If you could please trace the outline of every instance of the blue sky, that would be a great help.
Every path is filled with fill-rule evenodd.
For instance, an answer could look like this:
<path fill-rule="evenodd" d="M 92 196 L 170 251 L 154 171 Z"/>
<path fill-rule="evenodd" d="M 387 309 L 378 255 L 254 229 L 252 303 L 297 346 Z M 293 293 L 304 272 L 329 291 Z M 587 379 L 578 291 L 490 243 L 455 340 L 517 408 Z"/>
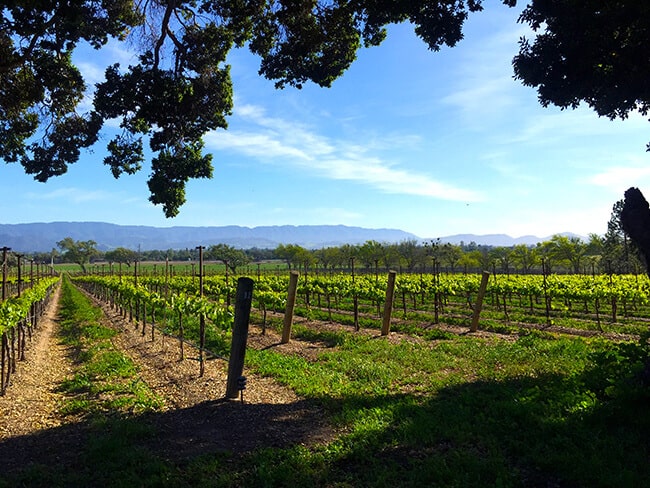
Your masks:
<path fill-rule="evenodd" d="M 536 92 L 514 80 L 511 64 L 519 38 L 528 31 L 516 22 L 517 11 L 491 3 L 486 11 L 473 15 L 465 26 L 465 38 L 458 46 L 431 53 L 408 25 L 392 26 L 383 45 L 360 51 L 357 61 L 329 90 L 310 85 L 300 89 L 275 90 L 272 82 L 257 76 L 259 61 L 246 51 L 235 51 L 230 60 L 235 90 L 235 108 L 227 130 L 206 135 L 206 149 L 214 155 L 214 179 L 189 182 L 186 202 L 177 218 L 165 219 L 161 208 L 148 203 L 147 170 L 115 180 L 102 162 L 103 146 L 111 137 L 111 127 L 105 128 L 101 143 L 63 176 L 43 184 L 35 182 L 17 165 L 0 165 L 2 222 L 101 221 L 129 225 L 178 226 L 343 224 L 371 228 L 398 228 L 427 239 L 462 233 L 548 236 L 560 232 L 604 234 L 612 206 L 629 186 L 637 186 L 650 197 L 650 154 L 644 151 L 650 136 L 650 123 L 639 115 L 615 122 L 600 118 L 585 106 L 571 112 L 538 105 Z M 105 66 L 118 61 L 128 65 L 129 55 L 121 46 L 111 45 L 100 53 L 79 57 L 78 63 L 90 82 L 99 81 Z"/>

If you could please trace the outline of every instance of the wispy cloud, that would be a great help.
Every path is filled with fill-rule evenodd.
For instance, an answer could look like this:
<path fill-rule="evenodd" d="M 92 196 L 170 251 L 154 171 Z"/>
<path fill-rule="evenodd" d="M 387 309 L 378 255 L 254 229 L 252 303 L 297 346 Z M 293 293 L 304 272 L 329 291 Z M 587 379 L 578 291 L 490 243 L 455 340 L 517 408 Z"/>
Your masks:
<path fill-rule="evenodd" d="M 482 198 L 478 193 L 436 180 L 428 175 L 410 171 L 402 165 L 388 161 L 372 154 L 381 143 L 369 139 L 368 145 L 323 136 L 303 124 L 268 116 L 260 106 L 241 105 L 234 114 L 246 128 L 208 134 L 206 144 L 213 149 L 234 151 L 256 158 L 265 163 L 288 166 L 315 173 L 324 178 L 353 181 L 368 185 L 386 193 L 416 195 L 456 201 L 478 201 Z M 418 138 L 390 135 L 391 148 L 401 147 L 408 148 Z"/>
<path fill-rule="evenodd" d="M 573 141 L 579 137 L 591 137 L 606 138 L 610 140 L 621 135 L 626 136 L 634 132 L 647 133 L 648 123 L 643 117 L 637 114 L 631 114 L 629 118 L 623 121 L 619 120 L 613 121 L 603 117 L 599 117 L 595 112 L 584 105 L 574 110 L 562 110 L 552 107 L 547 108 L 543 112 L 537 111 L 537 116 L 522 118 L 522 125 L 519 130 L 504 135 L 502 142 L 506 144 L 523 143 L 539 144 L 546 145 L 563 141 Z"/>
<path fill-rule="evenodd" d="M 292 222 L 316 221 L 325 225 L 331 225 L 351 223 L 358 221 L 364 218 L 363 214 L 336 207 L 302 207 L 298 208 L 276 207 L 269 209 L 268 213 L 273 216 L 273 221 Z"/>
<path fill-rule="evenodd" d="M 650 167 L 646 166 L 613 166 L 588 178 L 587 182 L 597 186 L 614 189 L 620 191 L 624 190 L 632 186 L 638 186 L 644 183 L 650 183 Z"/>
<path fill-rule="evenodd" d="M 79 50 L 79 59 L 76 60 L 76 64 L 79 68 L 88 84 L 93 86 L 98 83 L 104 80 L 104 74 L 107 67 L 114 64 L 119 63 L 122 69 L 126 69 L 128 65 L 134 63 L 136 60 L 135 50 L 124 49 L 124 45 L 114 40 L 110 40 L 107 44 L 99 50 L 95 50 L 88 46 L 87 48 Z"/>
<path fill-rule="evenodd" d="M 492 125 L 485 122 L 495 118 L 508 116 L 513 107 L 518 107 L 523 90 L 520 83 L 513 79 L 512 58 L 516 54 L 518 38 L 529 32 L 527 27 L 509 22 L 497 23 L 496 31 L 489 35 L 466 40 L 459 58 L 460 62 L 454 74 L 458 80 L 451 92 L 440 101 L 455 108 L 470 128 L 492 130 Z M 510 27 L 502 28 L 503 24 Z M 505 14 L 511 16 L 511 11 Z"/>
<path fill-rule="evenodd" d="M 75 204 L 81 204 L 90 202 L 111 201 L 115 201 L 116 196 L 108 192 L 101 190 L 88 190 L 72 187 L 66 187 L 47 192 L 29 192 L 28 197 L 32 200 L 58 201 Z M 120 203 L 125 203 L 123 199 L 119 199 Z"/>
<path fill-rule="evenodd" d="M 475 79 L 465 86 L 457 89 L 448 95 L 442 98 L 442 102 L 456 107 L 460 113 L 473 128 L 491 128 L 486 126 L 486 121 L 497 116 L 504 115 L 513 107 L 518 104 L 517 89 L 516 83 L 509 77 L 502 74 L 491 79 Z"/>

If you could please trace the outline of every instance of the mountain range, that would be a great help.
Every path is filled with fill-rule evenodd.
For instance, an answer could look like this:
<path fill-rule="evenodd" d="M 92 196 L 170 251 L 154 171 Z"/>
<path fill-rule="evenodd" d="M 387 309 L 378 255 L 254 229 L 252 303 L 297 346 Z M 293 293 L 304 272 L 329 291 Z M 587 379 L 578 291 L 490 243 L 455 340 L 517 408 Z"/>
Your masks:
<path fill-rule="evenodd" d="M 100 222 L 53 222 L 45 223 L 0 224 L 0 247 L 5 246 L 20 252 L 47 252 L 57 247 L 56 243 L 67 237 L 79 241 L 94 240 L 101 251 L 122 247 L 131 249 L 150 250 L 183 249 L 222 243 L 235 247 L 245 249 L 254 247 L 272 249 L 281 244 L 296 244 L 310 249 L 347 244 L 360 244 L 369 240 L 385 243 L 397 243 L 405 240 L 430 241 L 410 233 L 396 229 L 372 229 L 339 225 L 260 226 L 251 228 L 239 226 L 181 227 L 126 226 Z M 481 235 L 459 234 L 440 238 L 441 242 L 457 243 L 461 242 L 497 246 L 511 246 L 517 244 L 533 245 L 548 239 L 531 236 L 513 238 L 504 234 Z"/>

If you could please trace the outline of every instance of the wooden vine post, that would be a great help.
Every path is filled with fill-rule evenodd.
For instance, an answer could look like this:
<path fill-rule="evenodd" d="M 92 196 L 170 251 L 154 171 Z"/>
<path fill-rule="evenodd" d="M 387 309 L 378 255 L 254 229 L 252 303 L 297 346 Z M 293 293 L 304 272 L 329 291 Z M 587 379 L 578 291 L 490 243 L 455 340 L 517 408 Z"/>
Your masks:
<path fill-rule="evenodd" d="M 285 311 L 281 343 L 285 344 L 290 342 L 291 335 L 295 303 L 297 291 L 297 287 L 299 275 L 298 271 L 292 271 L 290 274 L 290 278 L 288 291 Z"/>
<path fill-rule="evenodd" d="M 138 321 L 140 309 L 140 306 L 139 297 L 136 293 L 135 302 L 135 326 L 134 326 L 137 330 L 138 325 Z M 138 282 L 138 261 L 136 258 L 134 261 L 134 286 L 137 290 Z"/>
<path fill-rule="evenodd" d="M 384 304 L 384 310 L 381 334 L 383 336 L 387 336 L 390 331 L 390 326 L 392 313 L 394 294 L 396 275 L 396 271 L 389 271 L 388 277 L 388 281 L 386 291 L 386 298 Z"/>
<path fill-rule="evenodd" d="M 22 266 L 21 259 L 25 256 L 22 254 L 14 253 L 17 259 L 17 296 L 19 297 L 21 296 L 22 288 L 22 281 L 21 266 Z"/>
<path fill-rule="evenodd" d="M 483 301 L 487 287 L 488 282 L 490 273 L 484 270 L 482 277 L 480 286 L 474 309 L 472 321 L 470 329 L 471 332 L 476 332 L 478 329 L 478 325 L 482 308 Z"/>
<path fill-rule="evenodd" d="M 352 276 L 353 296 L 353 309 L 354 325 L 355 331 L 360 331 L 359 321 L 358 298 L 355 285 L 355 257 L 350 258 Z"/>
<path fill-rule="evenodd" d="M 548 274 L 550 274 L 550 266 L 547 265 L 547 259 L 542 257 L 542 259 L 543 288 L 544 292 L 545 308 L 546 319 L 547 325 L 551 325 L 550 313 L 551 307 L 551 302 L 548 291 L 547 278 Z M 600 328 L 600 321 L 598 321 L 599 325 Z M 596 302 L 596 303 L 598 307 L 598 302 Z"/>
<path fill-rule="evenodd" d="M 205 329 L 205 314 L 201 313 L 199 318 L 200 320 L 200 337 L 199 356 L 200 372 L 199 376 L 202 377 L 204 374 L 204 367 Z M 203 287 L 204 283 L 203 276 L 203 254 L 204 246 L 197 246 L 199 253 L 199 296 L 203 297 L 204 292 Z"/>
<path fill-rule="evenodd" d="M 7 253 L 12 249 L 6 246 L 1 248 L 2 252 L 2 292 L 1 299 L 4 301 L 7 297 L 6 286 L 7 288 Z"/>
<path fill-rule="evenodd" d="M 247 277 L 238 278 L 236 294 L 234 321 L 228 371 L 226 394 L 226 398 L 237 398 L 240 390 L 239 386 L 243 371 L 249 324 L 250 312 L 254 283 L 252 279 Z"/>

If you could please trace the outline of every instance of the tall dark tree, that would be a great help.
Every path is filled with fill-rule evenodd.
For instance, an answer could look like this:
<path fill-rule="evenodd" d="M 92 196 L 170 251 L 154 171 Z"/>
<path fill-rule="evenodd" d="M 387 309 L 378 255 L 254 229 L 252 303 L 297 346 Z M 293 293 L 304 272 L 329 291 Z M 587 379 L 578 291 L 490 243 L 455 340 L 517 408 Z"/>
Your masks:
<path fill-rule="evenodd" d="M 629 236 L 632 241 L 636 246 L 644 259 L 649 276 L 650 276 L 650 206 L 640 190 L 637 188 L 631 187 L 625 193 L 624 204 L 621 213 L 621 224 L 623 229 Z"/>
<path fill-rule="evenodd" d="M 621 217 L 624 205 L 624 198 L 614 203 L 610 219 L 607 224 L 607 230 L 602 240 L 601 260 L 600 265 L 603 272 L 610 273 L 624 273 L 632 271 L 630 263 L 630 258 L 631 254 L 628 236 L 622 226 Z"/>
<path fill-rule="evenodd" d="M 434 52 L 444 45 L 453 46 L 462 39 L 462 27 L 470 12 L 482 10 L 481 0 L 400 0 L 396 1 L 354 0 L 173 0 L 16 0 L 0 5 L 0 159 L 10 163 L 18 162 L 40 182 L 65 173 L 69 165 L 80 160 L 80 150 L 94 145 L 106 120 L 119 119 L 122 131 L 108 142 L 108 156 L 103 160 L 115 177 L 140 171 L 145 158 L 144 146 L 147 142 L 153 155 L 149 180 L 150 202 L 161 205 L 166 216 L 176 216 L 185 200 L 185 187 L 188 179 L 212 177 L 212 155 L 204 154 L 202 138 L 207 131 L 226 128 L 233 105 L 233 89 L 226 57 L 232 47 L 247 47 L 262 59 L 259 73 L 274 82 L 278 88 L 293 86 L 299 88 L 308 81 L 327 88 L 350 67 L 359 48 L 379 45 L 386 36 L 386 25 L 410 21 L 418 35 Z M 129 40 L 139 59 L 130 66 L 111 65 L 106 68 L 104 81 L 97 85 L 93 95 L 93 109 L 80 114 L 80 105 L 89 90 L 82 74 L 72 61 L 76 47 L 86 44 L 99 50 L 111 38 L 121 41 Z"/>

